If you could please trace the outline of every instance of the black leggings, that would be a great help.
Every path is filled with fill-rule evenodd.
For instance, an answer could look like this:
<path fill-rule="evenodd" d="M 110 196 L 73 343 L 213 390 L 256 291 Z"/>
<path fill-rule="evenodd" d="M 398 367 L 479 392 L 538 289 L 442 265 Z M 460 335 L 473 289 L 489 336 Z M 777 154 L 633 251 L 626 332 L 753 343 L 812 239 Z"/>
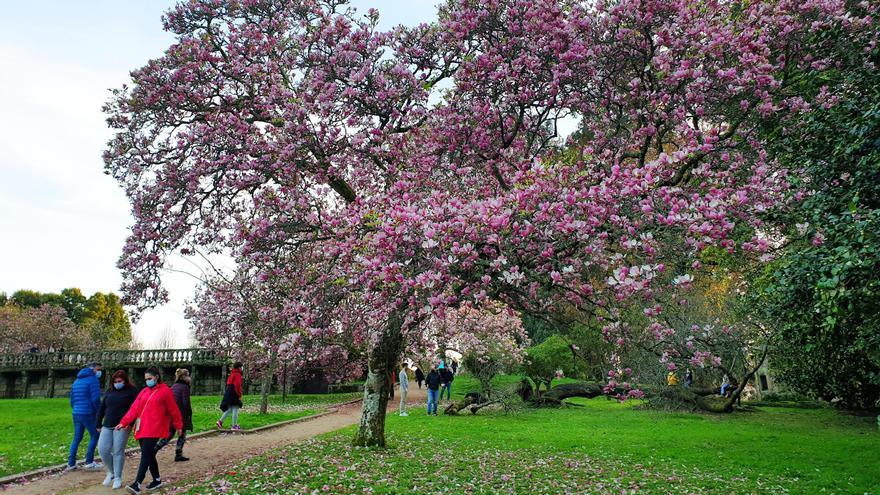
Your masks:
<path fill-rule="evenodd" d="M 182 452 L 184 445 L 186 441 L 186 430 L 184 429 L 179 432 L 178 438 L 176 444 L 176 449 L 175 449 L 178 454 L 182 454 Z M 173 425 L 172 428 L 173 430 Z"/>
<path fill-rule="evenodd" d="M 141 484 L 145 478 L 148 468 L 154 480 L 160 479 L 159 467 L 156 458 L 156 446 L 160 439 L 158 438 L 141 438 L 139 441 L 140 445 L 141 455 L 136 477 L 135 482 Z"/>

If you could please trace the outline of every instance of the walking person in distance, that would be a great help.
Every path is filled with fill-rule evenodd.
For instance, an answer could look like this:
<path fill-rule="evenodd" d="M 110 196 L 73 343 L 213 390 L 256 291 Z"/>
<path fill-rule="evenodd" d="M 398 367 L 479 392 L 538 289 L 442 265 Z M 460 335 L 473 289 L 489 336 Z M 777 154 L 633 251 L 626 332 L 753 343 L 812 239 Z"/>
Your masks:
<path fill-rule="evenodd" d="M 406 364 L 402 364 L 401 369 L 399 373 L 400 393 L 400 416 L 408 416 L 408 413 L 406 411 L 406 400 L 408 392 L 408 376 L 406 370 Z"/>
<path fill-rule="evenodd" d="M 223 423 L 227 417 L 231 417 L 233 431 L 241 430 L 238 421 L 239 410 L 243 406 L 242 399 L 242 383 L 243 385 L 242 371 L 243 363 L 239 362 L 235 362 L 228 376 L 226 386 L 223 397 L 221 401 L 220 408 L 223 412 L 216 424 L 219 430 L 223 428 Z"/>
<path fill-rule="evenodd" d="M 180 368 L 176 370 L 176 380 L 172 387 L 172 392 L 176 403 L 181 413 L 183 422 L 183 428 L 179 430 L 175 451 L 175 462 L 184 462 L 190 460 L 183 455 L 183 448 L 186 441 L 186 434 L 187 430 L 192 431 L 193 427 L 192 419 L 193 415 L 191 403 L 191 376 L 189 370 Z"/>
<path fill-rule="evenodd" d="M 427 404 L 427 414 L 437 416 L 437 404 L 439 391 L 441 383 L 441 377 L 434 364 L 431 369 L 426 378 L 427 395 L 428 399 Z"/>

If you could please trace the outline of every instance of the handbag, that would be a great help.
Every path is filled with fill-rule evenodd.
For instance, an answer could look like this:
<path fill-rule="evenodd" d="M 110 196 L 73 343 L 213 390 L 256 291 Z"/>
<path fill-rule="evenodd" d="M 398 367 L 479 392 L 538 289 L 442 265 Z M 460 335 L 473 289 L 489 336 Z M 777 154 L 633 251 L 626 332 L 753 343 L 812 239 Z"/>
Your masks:
<path fill-rule="evenodd" d="M 135 422 L 135 428 L 134 430 L 136 433 L 139 432 L 141 424 L 141 417 L 144 413 L 146 410 L 149 403 L 155 395 L 157 391 L 153 391 L 153 392 L 148 399 Z"/>

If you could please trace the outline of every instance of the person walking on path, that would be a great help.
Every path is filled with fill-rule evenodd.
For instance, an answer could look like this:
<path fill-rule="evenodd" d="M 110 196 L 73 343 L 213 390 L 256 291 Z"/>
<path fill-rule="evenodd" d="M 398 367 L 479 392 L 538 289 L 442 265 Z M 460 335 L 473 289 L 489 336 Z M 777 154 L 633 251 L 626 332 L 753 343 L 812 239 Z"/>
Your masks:
<path fill-rule="evenodd" d="M 399 375 L 400 391 L 400 416 L 408 416 L 408 413 L 406 411 L 406 400 L 408 392 L 408 376 L 406 370 L 407 365 L 402 363 L 401 368 Z"/>
<path fill-rule="evenodd" d="M 442 384 L 439 395 L 439 397 L 441 400 L 446 392 L 447 399 L 451 401 L 451 386 L 454 376 L 449 366 L 447 366 L 442 368 L 439 372 L 441 379 L 441 384 Z"/>
<path fill-rule="evenodd" d="M 422 371 L 420 367 L 417 367 L 415 371 L 415 379 L 417 382 L 419 390 L 420 388 L 421 390 L 422 383 L 425 379 L 425 375 L 423 371 Z"/>
<path fill-rule="evenodd" d="M 101 429 L 98 444 L 98 450 L 103 461 L 107 473 L 102 485 L 107 486 L 112 485 L 113 489 L 118 489 L 122 487 L 122 476 L 125 459 L 125 450 L 130 433 L 128 428 L 119 430 L 115 429 L 137 398 L 138 392 L 125 371 L 118 370 L 112 374 L 111 384 L 104 396 L 98 412 L 98 424 Z"/>
<path fill-rule="evenodd" d="M 427 415 L 437 415 L 437 409 L 438 395 L 441 384 L 441 378 L 439 373 L 434 365 L 432 365 L 431 370 L 428 374 L 425 381 L 427 389 Z"/>
<path fill-rule="evenodd" d="M 186 430 L 193 431 L 191 397 L 191 376 L 189 370 L 180 368 L 176 370 L 176 381 L 171 387 L 175 401 L 181 413 L 183 422 L 183 428 L 179 430 L 175 451 L 175 462 L 184 462 L 190 460 L 183 455 L 183 448 L 186 441 Z"/>
<path fill-rule="evenodd" d="M 76 470 L 76 458 L 79 446 L 87 430 L 89 434 L 89 442 L 87 448 L 84 469 L 89 470 L 98 470 L 102 467 L 94 461 L 94 454 L 98 442 L 97 417 L 101 401 L 101 394 L 99 380 L 102 372 L 100 363 L 90 363 L 88 366 L 79 371 L 70 391 L 70 403 L 74 428 L 74 437 L 70 447 L 66 471 Z"/>
<path fill-rule="evenodd" d="M 240 430 L 238 419 L 239 410 L 243 405 L 242 400 L 242 371 L 243 363 L 239 362 L 235 362 L 228 376 L 225 391 L 220 406 L 223 413 L 216 424 L 218 429 L 222 429 L 224 420 L 231 415 L 232 426 L 232 430 L 236 431 Z"/>
<path fill-rule="evenodd" d="M 685 375 L 684 384 L 685 388 L 690 388 L 693 382 L 693 376 L 692 369 L 688 368 Z"/>
<path fill-rule="evenodd" d="M 116 427 L 116 430 L 122 430 L 135 423 L 135 437 L 140 445 L 141 456 L 135 480 L 127 489 L 130 493 L 137 495 L 141 494 L 141 485 L 148 469 L 153 478 L 152 482 L 146 486 L 146 490 L 155 490 L 162 486 L 158 463 L 156 459 L 157 445 L 161 439 L 169 437 L 169 424 L 172 434 L 183 429 L 182 417 L 170 388 L 162 382 L 161 373 L 154 365 L 145 371 L 146 387 L 140 392 L 132 406 Z"/>

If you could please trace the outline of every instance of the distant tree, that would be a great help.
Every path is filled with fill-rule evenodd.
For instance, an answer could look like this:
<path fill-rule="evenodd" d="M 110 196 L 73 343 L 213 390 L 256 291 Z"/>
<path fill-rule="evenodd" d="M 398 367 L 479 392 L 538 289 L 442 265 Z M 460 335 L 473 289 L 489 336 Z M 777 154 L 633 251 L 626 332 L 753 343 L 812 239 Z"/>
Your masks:
<path fill-rule="evenodd" d="M 541 343 L 526 350 L 526 358 L 523 364 L 523 373 L 534 382 L 537 394 L 540 394 L 541 386 L 544 385 L 546 390 L 550 389 L 552 380 L 556 378 L 558 371 L 568 376 L 576 374 L 575 357 L 571 344 L 562 336 L 555 334 L 546 339 Z"/>
<path fill-rule="evenodd" d="M 12 294 L 10 301 L 20 307 L 37 308 L 44 305 L 50 305 L 63 308 L 70 320 L 75 324 L 84 329 L 89 336 L 91 344 L 96 348 L 127 348 L 131 340 L 131 325 L 129 317 L 121 302 L 120 298 L 114 293 L 106 293 L 97 292 L 87 298 L 79 288 L 65 288 L 60 294 L 52 293 L 43 293 L 31 290 L 19 290 Z"/>
<path fill-rule="evenodd" d="M 61 291 L 62 306 L 66 311 L 70 319 L 75 323 L 79 325 L 83 323 L 84 313 L 88 299 L 84 296 L 79 288 L 66 288 Z"/>
<path fill-rule="evenodd" d="M 14 305 L 6 305 L 0 308 L 0 352 L 7 353 L 25 352 L 34 347 L 44 352 L 50 349 L 80 350 L 90 346 L 87 333 L 71 321 L 62 307 L 47 304 L 37 307 L 18 307 Z"/>
<path fill-rule="evenodd" d="M 172 349 L 176 348 L 176 333 L 173 327 L 166 326 L 162 331 L 157 342 L 156 341 L 155 347 L 159 349 Z"/>
<path fill-rule="evenodd" d="M 0 292 L 0 306 L 4 306 L 8 303 L 9 299 L 6 293 L 4 292 Z"/>
<path fill-rule="evenodd" d="M 123 348 L 128 347 L 131 337 L 131 325 L 130 320 L 117 294 L 96 292 L 82 305 L 81 315 L 81 325 L 89 329 L 93 340 L 97 346 L 104 348 Z"/>

